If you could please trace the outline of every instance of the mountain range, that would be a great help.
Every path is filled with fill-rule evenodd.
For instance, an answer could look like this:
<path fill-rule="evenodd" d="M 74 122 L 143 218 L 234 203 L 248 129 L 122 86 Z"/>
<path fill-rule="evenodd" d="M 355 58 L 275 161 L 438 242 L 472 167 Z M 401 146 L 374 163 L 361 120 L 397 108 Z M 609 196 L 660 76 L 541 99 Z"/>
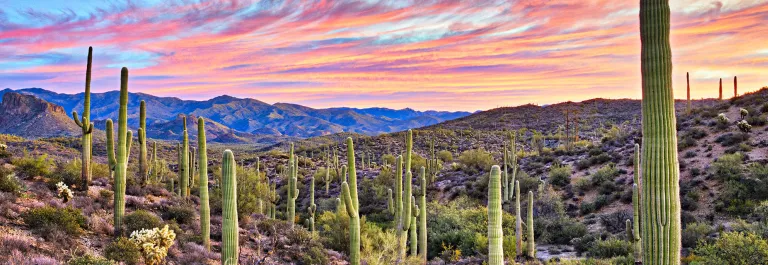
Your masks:
<path fill-rule="evenodd" d="M 448 120 L 469 116 L 470 112 L 417 111 L 409 108 L 398 110 L 383 108 L 338 108 L 316 109 L 296 104 L 284 103 L 269 104 L 255 99 L 234 97 L 225 95 L 202 101 L 184 100 L 173 97 L 159 97 L 143 93 L 129 93 L 129 127 L 138 128 L 139 102 L 145 100 L 147 111 L 148 137 L 158 139 L 178 140 L 180 136 L 182 115 L 205 117 L 210 124 L 205 130 L 215 134 L 208 136 L 210 141 L 232 143 L 269 142 L 278 138 L 304 138 L 344 132 L 350 132 L 373 135 L 432 125 Z M 35 103 L 36 109 L 26 109 L 24 114 L 30 116 L 41 115 L 49 118 L 48 123 L 74 123 L 70 120 L 65 122 L 62 117 L 73 111 L 82 112 L 84 93 L 72 94 L 59 93 L 39 88 L 26 88 L 17 90 L 8 89 L 0 90 L 0 96 L 4 99 L 1 107 L 11 112 L 16 108 L 20 107 L 18 103 L 22 101 Z M 109 118 L 116 120 L 118 108 L 119 91 L 111 91 L 103 93 L 91 93 L 91 118 L 94 122 L 96 129 L 104 129 L 105 120 Z M 27 118 L 20 118 L 20 125 L 0 124 L 0 133 L 8 133 L 31 137 L 67 135 L 71 126 L 65 124 L 55 125 L 61 128 L 61 132 L 33 133 L 21 129 L 27 125 Z M 6 94 L 17 94 L 8 98 L 14 101 L 5 103 Z M 23 97 L 18 95 L 27 95 L 35 98 Z M 78 135 L 80 131 L 75 131 L 72 135 Z"/>

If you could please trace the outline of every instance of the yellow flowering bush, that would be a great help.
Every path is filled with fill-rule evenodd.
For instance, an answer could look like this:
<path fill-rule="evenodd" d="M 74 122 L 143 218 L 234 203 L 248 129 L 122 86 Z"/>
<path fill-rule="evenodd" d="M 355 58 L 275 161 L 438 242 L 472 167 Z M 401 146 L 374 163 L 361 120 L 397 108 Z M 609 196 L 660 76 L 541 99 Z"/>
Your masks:
<path fill-rule="evenodd" d="M 173 245 L 176 235 L 173 231 L 169 229 L 168 225 L 166 225 L 161 229 L 157 228 L 149 229 L 144 229 L 137 231 L 131 232 L 130 240 L 138 246 L 146 264 L 151 265 L 161 264 L 167 256 L 168 249 Z"/>

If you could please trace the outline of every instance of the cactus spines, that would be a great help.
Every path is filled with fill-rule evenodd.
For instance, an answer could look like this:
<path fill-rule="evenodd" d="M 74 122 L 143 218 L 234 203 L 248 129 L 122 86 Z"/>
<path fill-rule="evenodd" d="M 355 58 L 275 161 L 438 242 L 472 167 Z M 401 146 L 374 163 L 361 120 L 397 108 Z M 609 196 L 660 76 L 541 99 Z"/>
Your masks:
<path fill-rule="evenodd" d="M 139 155 L 138 159 L 139 165 L 139 176 L 142 187 L 147 184 L 149 175 L 149 169 L 147 155 L 146 131 L 146 104 L 143 99 L 140 103 L 140 110 L 139 127 L 137 132 L 139 147 Z"/>
<path fill-rule="evenodd" d="M 420 257 L 424 264 L 426 264 L 427 258 L 427 219 L 426 202 L 427 180 L 425 175 L 425 171 L 424 167 L 421 167 L 421 174 L 420 178 L 421 182 L 421 189 L 420 208 L 416 208 L 419 213 L 419 234 L 418 238 L 419 244 L 419 251 Z"/>
<path fill-rule="evenodd" d="M 221 183 L 222 192 L 222 248 L 221 252 L 222 264 L 238 264 L 239 253 L 238 213 L 237 215 L 237 187 L 236 164 L 232 150 L 225 150 L 223 155 L 222 164 L 222 185 Z"/>
<path fill-rule="evenodd" d="M 416 201 L 415 197 L 412 196 L 411 205 L 412 203 L 412 213 L 410 229 L 409 228 L 410 234 L 410 244 L 411 256 L 418 256 L 418 235 L 417 230 L 418 228 L 417 219 L 420 213 Z"/>
<path fill-rule="evenodd" d="M 360 229 L 359 204 L 357 192 L 356 175 L 353 141 L 351 137 L 346 138 L 347 143 L 349 182 L 345 181 L 342 184 L 342 196 L 346 213 L 350 220 L 349 228 L 350 238 L 349 260 L 351 265 L 360 265 Z"/>
<path fill-rule="evenodd" d="M 527 254 L 528 258 L 534 259 L 536 258 L 535 253 L 534 227 L 533 216 L 533 192 L 529 190 L 528 197 L 528 213 L 526 225 L 527 227 L 527 238 L 526 242 L 527 246 Z"/>
<path fill-rule="evenodd" d="M 199 182 L 200 212 L 200 223 L 203 245 L 206 249 L 210 250 L 210 212 L 208 188 L 207 165 L 207 149 L 204 117 L 198 117 L 198 144 L 199 174 L 198 178 Z"/>
<path fill-rule="evenodd" d="M 127 126 L 128 84 L 128 69 L 124 67 L 121 70 L 121 84 L 119 105 L 118 128 L 118 135 L 117 154 L 115 160 L 114 198 L 114 222 L 115 236 L 122 235 L 123 216 L 125 211 L 125 195 L 127 171 L 128 162 L 132 137 L 132 133 Z M 111 120 L 107 122 L 111 125 Z"/>
<path fill-rule="evenodd" d="M 643 246 L 643 262 L 648 265 L 665 264 L 680 264 L 681 234 L 681 210 L 679 194 L 679 166 L 677 149 L 676 121 L 671 78 L 672 74 L 672 59 L 669 39 L 670 27 L 670 9 L 668 1 L 656 0 L 640 0 L 641 65 L 642 85 L 642 155 L 640 171 L 642 182 L 641 207 L 641 238 Z"/>
<path fill-rule="evenodd" d="M 295 221 L 295 212 L 296 200 L 298 197 L 299 191 L 297 187 L 297 179 L 298 163 L 297 158 L 294 154 L 294 145 L 292 142 L 290 146 L 289 164 L 288 171 L 289 169 L 288 184 L 287 195 L 288 199 L 286 216 L 291 228 L 293 228 Z"/>
<path fill-rule="evenodd" d="M 81 190 L 87 190 L 92 178 L 92 168 L 91 164 L 92 148 L 92 138 L 93 124 L 90 120 L 90 89 L 92 60 L 92 47 L 89 47 L 87 60 L 87 64 L 84 99 L 83 114 L 79 119 L 77 111 L 72 112 L 73 119 L 77 126 L 81 128 L 82 132 L 81 140 L 82 150 L 81 183 Z"/>
<path fill-rule="evenodd" d="M 181 149 L 179 150 L 180 158 L 180 163 L 179 167 L 180 175 L 180 193 L 181 197 L 186 198 L 188 194 L 189 182 L 189 144 L 188 134 L 187 127 L 187 118 L 185 115 L 183 118 L 183 125 L 182 138 Z"/>
<path fill-rule="evenodd" d="M 515 186 L 515 206 L 516 204 L 515 211 L 516 216 L 515 219 L 515 226 L 516 248 L 516 255 L 521 257 L 522 253 L 522 219 L 520 203 L 520 192 L 519 181 L 516 181 Z"/>
<path fill-rule="evenodd" d="M 503 249 L 502 211 L 501 207 L 502 205 L 501 170 L 498 165 L 495 165 L 491 168 L 488 189 L 488 233 L 489 265 L 500 265 L 504 264 Z"/>
<path fill-rule="evenodd" d="M 317 211 L 317 206 L 315 203 L 314 197 L 315 183 L 314 177 L 311 178 L 310 189 L 310 206 L 308 207 L 308 211 L 310 216 L 309 221 L 310 227 L 309 227 L 311 232 L 315 232 L 315 224 L 314 224 L 316 209 Z"/>

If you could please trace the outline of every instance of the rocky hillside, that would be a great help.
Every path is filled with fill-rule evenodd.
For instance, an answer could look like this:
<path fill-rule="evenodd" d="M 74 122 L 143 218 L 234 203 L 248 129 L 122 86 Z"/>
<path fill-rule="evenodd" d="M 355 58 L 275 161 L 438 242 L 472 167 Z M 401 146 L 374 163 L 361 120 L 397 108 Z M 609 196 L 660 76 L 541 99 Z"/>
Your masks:
<path fill-rule="evenodd" d="M 33 138 L 61 136 L 72 136 L 80 134 L 82 131 L 65 111 L 63 107 L 47 102 L 33 96 L 16 93 L 5 93 L 0 104 L 0 133 L 5 134 L 22 135 Z"/>

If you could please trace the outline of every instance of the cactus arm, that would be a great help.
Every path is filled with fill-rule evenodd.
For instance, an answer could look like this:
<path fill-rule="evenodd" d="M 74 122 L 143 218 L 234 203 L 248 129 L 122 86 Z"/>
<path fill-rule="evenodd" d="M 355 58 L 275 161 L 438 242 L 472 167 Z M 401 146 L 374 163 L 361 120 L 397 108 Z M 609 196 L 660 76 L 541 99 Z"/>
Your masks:
<path fill-rule="evenodd" d="M 346 141 L 347 143 L 348 167 L 347 169 L 349 173 L 349 177 L 348 182 L 351 188 L 350 195 L 354 201 L 355 208 L 359 208 L 359 204 L 357 190 L 357 181 L 355 163 L 355 159 L 354 146 L 352 138 L 348 137 Z"/>
<path fill-rule="evenodd" d="M 488 261 L 489 265 L 504 265 L 503 248 L 502 212 L 501 205 L 502 205 L 501 170 L 498 165 L 494 165 L 491 169 L 490 174 L 488 190 L 488 238 L 489 242 L 488 247 L 489 248 Z"/>
<path fill-rule="evenodd" d="M 668 0 L 641 0 L 639 13 L 640 23 L 642 91 L 642 148 L 640 169 L 642 194 L 641 216 L 643 253 L 643 263 L 647 265 L 666 264 L 680 264 L 681 248 L 681 209 L 679 191 L 679 165 L 677 147 L 676 122 L 672 84 L 672 56 L 669 38 L 670 30 L 670 9 Z"/>
<path fill-rule="evenodd" d="M 78 115 L 77 111 L 73 111 L 72 114 L 73 119 L 78 127 L 83 127 L 83 124 L 78 116 Z"/>
<path fill-rule="evenodd" d="M 113 171 L 114 171 L 116 163 L 114 144 L 113 126 L 113 122 L 111 119 L 107 119 L 106 124 L 106 145 L 108 162 L 108 166 L 112 172 Z"/>

